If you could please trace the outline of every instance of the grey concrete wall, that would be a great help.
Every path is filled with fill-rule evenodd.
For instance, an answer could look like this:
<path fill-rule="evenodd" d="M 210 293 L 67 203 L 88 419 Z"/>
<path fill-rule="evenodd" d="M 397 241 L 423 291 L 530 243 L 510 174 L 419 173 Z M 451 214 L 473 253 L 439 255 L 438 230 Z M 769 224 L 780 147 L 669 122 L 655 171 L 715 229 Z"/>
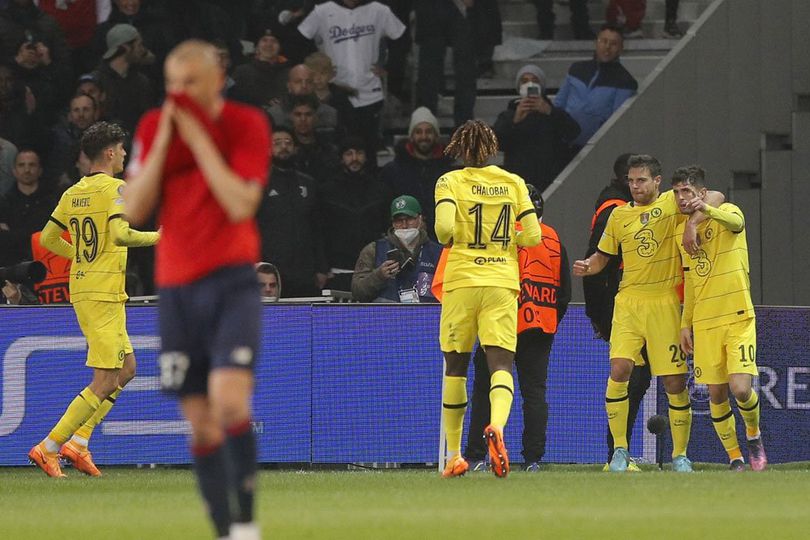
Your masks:
<path fill-rule="evenodd" d="M 546 221 L 557 228 L 572 260 L 581 257 L 586 249 L 594 200 L 611 176 L 614 157 L 625 152 L 642 152 L 658 156 L 665 168 L 665 183 L 675 167 L 696 162 L 707 169 L 711 187 L 726 192 L 749 216 L 749 225 L 761 229 L 749 231 L 754 302 L 774 304 L 810 304 L 807 284 L 798 284 L 800 263 L 793 260 L 809 250 L 801 248 L 810 236 L 806 229 L 794 234 L 798 208 L 808 203 L 807 155 L 795 156 L 790 147 L 766 148 L 764 134 L 776 134 L 767 141 L 789 141 L 793 126 L 806 133 L 806 119 L 793 114 L 796 95 L 810 92 L 810 2 L 799 0 L 717 0 L 709 6 L 680 42 L 640 86 L 639 94 L 628 102 L 608 121 L 546 191 Z M 756 183 L 731 190 L 734 172 L 748 173 L 757 180 L 764 161 L 768 161 L 760 191 Z M 574 280 L 574 299 L 582 301 L 581 280 Z M 799 170 L 804 181 L 798 185 L 790 179 Z"/>

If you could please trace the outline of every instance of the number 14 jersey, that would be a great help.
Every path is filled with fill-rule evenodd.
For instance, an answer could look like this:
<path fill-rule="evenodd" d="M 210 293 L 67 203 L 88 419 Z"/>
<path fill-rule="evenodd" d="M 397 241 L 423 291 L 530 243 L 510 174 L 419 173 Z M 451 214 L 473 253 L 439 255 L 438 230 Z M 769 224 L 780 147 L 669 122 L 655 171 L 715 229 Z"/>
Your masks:
<path fill-rule="evenodd" d="M 127 261 L 127 247 L 114 245 L 110 231 L 111 221 L 123 219 L 123 203 L 121 196 L 125 182 L 103 173 L 97 173 L 83 178 L 65 191 L 51 216 L 50 220 L 69 232 L 74 250 L 69 283 L 71 302 L 75 303 L 84 300 L 123 302 L 128 298 L 125 292 L 125 276 Z"/>
<path fill-rule="evenodd" d="M 466 168 L 449 172 L 438 179 L 435 190 L 435 204 L 455 204 L 455 221 L 452 246 L 448 255 L 443 286 L 445 291 L 463 287 L 502 287 L 519 291 L 519 275 L 515 223 L 535 211 L 528 195 L 528 191 L 523 179 L 496 166 L 489 166 L 481 168 Z"/>

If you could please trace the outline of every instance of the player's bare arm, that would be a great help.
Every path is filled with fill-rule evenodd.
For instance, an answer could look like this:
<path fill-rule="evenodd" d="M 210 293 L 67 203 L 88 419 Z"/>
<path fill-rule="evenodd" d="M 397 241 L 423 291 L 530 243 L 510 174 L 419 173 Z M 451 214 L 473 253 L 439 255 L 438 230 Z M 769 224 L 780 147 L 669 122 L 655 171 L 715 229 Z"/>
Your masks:
<path fill-rule="evenodd" d="M 582 277 L 597 274 L 602 271 L 610 260 L 608 256 L 598 251 L 586 259 L 574 261 L 573 270 L 574 275 Z"/>
<path fill-rule="evenodd" d="M 173 121 L 175 106 L 171 99 L 167 99 L 162 108 L 155 139 L 142 167 L 133 177 L 129 178 L 123 193 L 127 219 L 135 225 L 143 225 L 151 216 L 157 207 L 160 196 L 162 174 L 173 131 Z"/>
<path fill-rule="evenodd" d="M 230 168 L 202 124 L 190 112 L 178 107 L 175 111 L 175 124 L 181 137 L 189 147 L 209 186 L 214 196 L 226 213 L 231 222 L 238 222 L 252 217 L 255 213 L 261 200 L 262 186 L 257 182 L 245 181 Z"/>
<path fill-rule="evenodd" d="M 698 238 L 696 229 L 698 224 L 706 220 L 708 217 L 704 212 L 693 212 L 690 216 L 686 223 L 682 240 L 684 247 L 688 254 L 693 255 L 697 254 L 700 243 Z M 713 191 L 708 191 L 705 198 L 705 202 L 710 205 L 716 207 L 725 202 L 725 196 L 721 192 Z"/>

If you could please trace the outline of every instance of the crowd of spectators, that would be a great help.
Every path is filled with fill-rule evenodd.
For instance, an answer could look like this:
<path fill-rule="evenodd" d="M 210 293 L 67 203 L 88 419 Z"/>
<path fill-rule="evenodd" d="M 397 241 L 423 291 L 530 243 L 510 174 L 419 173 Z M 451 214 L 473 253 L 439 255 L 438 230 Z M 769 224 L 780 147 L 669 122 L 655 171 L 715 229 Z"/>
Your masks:
<path fill-rule="evenodd" d="M 477 77 L 492 75 L 492 49 L 500 40 L 500 15 L 495 0 L 195 0 L 0 0 L 0 267 L 32 259 L 31 236 L 42 228 L 62 192 L 89 172 L 78 145 L 83 132 L 97 120 L 117 122 L 131 135 L 143 113 L 163 101 L 162 62 L 170 49 L 185 38 L 201 38 L 215 43 L 228 74 L 224 91 L 228 97 L 264 109 L 274 128 L 271 178 L 257 218 L 262 235 L 262 259 L 273 265 L 285 297 L 318 296 L 323 288 L 350 290 L 359 253 L 382 237 L 397 248 L 409 247 L 398 239 L 389 209 L 395 198 L 408 195 L 419 208 L 420 245 L 435 241 L 433 192 L 437 177 L 459 166 L 444 154 L 437 108 L 443 82 L 445 48 L 453 49 L 455 89 L 454 126 L 473 117 Z M 505 165 L 542 191 L 576 151 L 635 89 L 635 82 L 620 64 L 622 33 L 610 28 L 598 33 L 594 60 L 573 67 L 555 100 L 549 99 L 542 69 L 530 64 L 519 71 L 515 84 L 519 95 L 498 118 L 495 125 L 505 157 Z M 378 168 L 377 157 L 382 144 L 381 113 L 389 93 L 415 103 L 406 137 L 393 143 L 394 160 Z M 141 247 L 130 255 L 130 293 L 153 294 L 151 249 Z M 418 73 L 404 73 L 412 36 L 419 47 Z M 592 38 L 587 21 L 576 18 L 577 36 Z M 373 257 L 365 256 L 379 279 L 379 247 Z M 415 95 L 411 96 L 403 78 L 416 77 Z M 365 293 L 359 297 L 374 299 L 381 295 Z M 418 263 L 418 250 L 410 258 Z"/>

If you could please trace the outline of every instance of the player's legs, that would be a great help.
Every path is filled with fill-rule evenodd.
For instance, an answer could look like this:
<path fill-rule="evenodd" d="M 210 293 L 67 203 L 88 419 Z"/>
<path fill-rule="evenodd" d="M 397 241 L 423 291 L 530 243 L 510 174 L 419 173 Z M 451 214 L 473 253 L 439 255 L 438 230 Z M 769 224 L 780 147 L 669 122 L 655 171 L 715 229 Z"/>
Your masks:
<path fill-rule="evenodd" d="M 448 467 L 455 466 L 456 456 L 460 454 L 460 449 L 464 417 L 467 405 L 466 378 L 471 352 L 474 346 L 477 329 L 477 315 L 481 301 L 480 288 L 466 287 L 445 292 L 442 303 L 440 323 L 440 345 L 444 355 L 446 364 L 443 383 L 442 414 L 446 436 Z M 458 474 L 454 472 L 457 468 L 452 468 L 451 473 L 444 476 L 457 476 L 467 470 L 459 461 Z"/>
<path fill-rule="evenodd" d="M 479 346 L 473 356 L 474 371 L 473 394 L 470 400 L 470 417 L 468 437 L 464 455 L 469 462 L 484 462 L 487 450 L 483 437 L 484 428 L 488 424 L 490 416 L 490 403 L 488 394 L 490 387 L 490 375 L 483 349 Z"/>
<path fill-rule="evenodd" d="M 232 519 L 230 514 L 226 454 L 224 442 L 225 433 L 212 408 L 207 395 L 200 394 L 190 394 L 181 397 L 181 408 L 185 417 L 191 425 L 191 450 L 194 460 L 194 467 L 199 488 L 215 527 L 218 537 L 228 537 Z"/>
<path fill-rule="evenodd" d="M 106 416 L 109 413 L 126 384 L 134 378 L 136 370 L 136 360 L 133 352 L 129 352 L 124 358 L 123 366 L 118 371 L 117 379 L 115 388 L 101 403 L 99 407 L 96 411 L 85 423 L 80 426 L 71 439 L 71 444 L 75 444 L 80 450 L 86 450 L 89 444 L 89 440 L 92 435 L 94 429 Z"/>
<path fill-rule="evenodd" d="M 767 461 L 760 431 L 760 409 L 759 398 L 756 392 L 752 387 L 753 376 L 758 376 L 758 369 L 756 363 L 756 326 L 754 318 L 730 324 L 727 329 L 726 352 L 729 387 L 736 399 L 738 408 L 746 426 L 746 435 L 749 452 L 749 459 L 752 470 L 762 470 L 766 467 Z"/>
<path fill-rule="evenodd" d="M 728 384 L 707 384 L 710 397 L 710 410 L 713 426 L 723 446 L 727 453 L 730 463 L 743 459 L 738 440 L 736 430 L 736 421 L 728 397 Z"/>

